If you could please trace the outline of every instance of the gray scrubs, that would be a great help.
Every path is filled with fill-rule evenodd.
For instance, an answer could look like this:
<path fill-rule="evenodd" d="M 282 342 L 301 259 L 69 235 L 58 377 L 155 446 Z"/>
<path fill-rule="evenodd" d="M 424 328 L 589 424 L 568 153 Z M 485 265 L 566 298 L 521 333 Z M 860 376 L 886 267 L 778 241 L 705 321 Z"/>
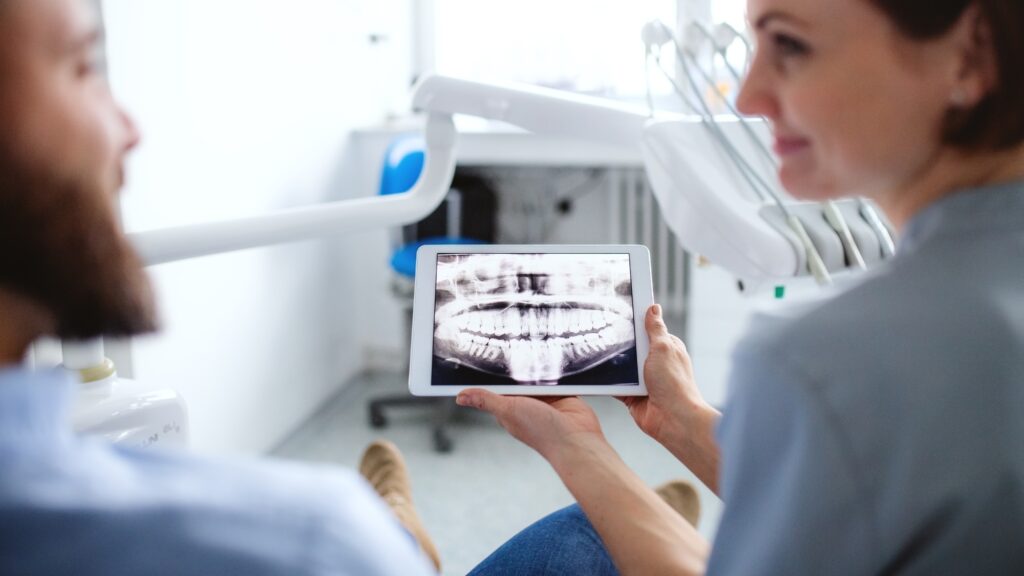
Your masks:
<path fill-rule="evenodd" d="M 718 433 L 723 459 L 721 483 L 725 507 L 709 569 L 709 574 L 1024 574 L 1024 182 L 961 192 L 931 205 L 911 221 L 902 240 L 897 258 L 866 281 L 795 319 L 758 318 L 736 352 L 729 399 Z"/>

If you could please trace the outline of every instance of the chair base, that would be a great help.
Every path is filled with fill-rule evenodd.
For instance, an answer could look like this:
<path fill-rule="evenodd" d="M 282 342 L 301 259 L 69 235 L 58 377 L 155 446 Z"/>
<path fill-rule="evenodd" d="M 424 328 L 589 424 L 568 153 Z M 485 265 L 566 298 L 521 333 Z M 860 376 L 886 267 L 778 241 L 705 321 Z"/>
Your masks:
<path fill-rule="evenodd" d="M 386 427 L 388 422 L 384 412 L 385 408 L 404 406 L 426 406 L 433 409 L 432 432 L 435 451 L 439 453 L 450 453 L 454 446 L 447 429 L 455 414 L 458 407 L 452 398 L 442 397 L 416 397 L 405 394 L 380 397 L 370 401 L 368 405 L 368 413 L 370 425 L 377 430 Z"/>

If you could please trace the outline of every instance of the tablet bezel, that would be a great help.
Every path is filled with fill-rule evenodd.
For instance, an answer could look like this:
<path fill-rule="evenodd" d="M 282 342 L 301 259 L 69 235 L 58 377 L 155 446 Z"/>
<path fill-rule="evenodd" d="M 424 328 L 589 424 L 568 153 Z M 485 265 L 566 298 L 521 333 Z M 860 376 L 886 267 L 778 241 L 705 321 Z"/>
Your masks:
<path fill-rule="evenodd" d="M 544 396 L 566 396 L 581 395 L 604 396 L 647 396 L 647 391 L 643 376 L 643 367 L 649 351 L 649 342 L 644 323 L 647 310 L 654 302 L 649 250 L 643 245 L 424 245 L 418 249 L 417 254 L 409 369 L 409 391 L 416 396 L 443 397 L 456 395 L 462 390 L 469 388 L 481 388 L 505 395 Z M 432 386 L 431 381 L 433 363 L 434 327 L 437 260 L 438 254 L 629 254 L 637 359 L 637 384 L 589 385 L 562 385 L 550 386 L 528 385 Z"/>

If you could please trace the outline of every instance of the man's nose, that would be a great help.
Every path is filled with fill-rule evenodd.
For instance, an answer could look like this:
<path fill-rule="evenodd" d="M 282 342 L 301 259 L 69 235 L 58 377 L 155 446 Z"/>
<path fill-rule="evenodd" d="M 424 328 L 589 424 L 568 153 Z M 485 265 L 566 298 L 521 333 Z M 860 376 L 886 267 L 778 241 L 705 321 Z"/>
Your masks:
<path fill-rule="evenodd" d="M 122 108 L 118 107 L 118 112 L 119 116 L 124 132 L 124 151 L 127 152 L 137 147 L 141 141 L 141 134 L 137 124 L 130 114 Z"/>

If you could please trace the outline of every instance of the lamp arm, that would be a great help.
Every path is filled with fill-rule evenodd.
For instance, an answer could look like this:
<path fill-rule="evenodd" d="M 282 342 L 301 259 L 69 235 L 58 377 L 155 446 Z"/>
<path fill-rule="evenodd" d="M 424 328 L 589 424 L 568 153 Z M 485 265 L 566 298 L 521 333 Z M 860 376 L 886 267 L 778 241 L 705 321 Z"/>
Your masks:
<path fill-rule="evenodd" d="M 264 216 L 146 231 L 128 235 L 146 265 L 155 265 L 203 256 L 372 228 L 390 227 L 417 221 L 429 215 L 443 200 L 454 175 L 456 132 L 450 115 L 431 113 L 426 124 L 426 156 L 424 169 L 414 187 L 406 193 L 338 201 L 314 206 L 291 209 Z"/>

